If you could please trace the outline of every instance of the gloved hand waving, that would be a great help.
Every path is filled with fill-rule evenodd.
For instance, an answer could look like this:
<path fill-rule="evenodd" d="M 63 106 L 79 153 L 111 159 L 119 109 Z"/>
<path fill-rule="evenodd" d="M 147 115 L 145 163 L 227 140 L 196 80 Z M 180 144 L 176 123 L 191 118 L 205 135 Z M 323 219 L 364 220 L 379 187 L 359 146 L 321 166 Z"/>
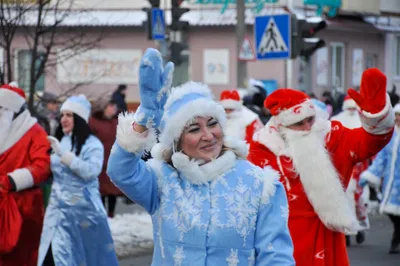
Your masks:
<path fill-rule="evenodd" d="M 135 115 L 135 122 L 140 125 L 148 128 L 152 125 L 157 129 L 159 125 L 164 111 L 164 106 L 168 97 L 172 83 L 172 77 L 174 69 L 174 65 L 172 62 L 168 62 L 164 69 L 162 58 L 160 52 L 152 48 L 148 48 L 142 58 L 140 65 L 139 73 L 140 105 Z"/>
<path fill-rule="evenodd" d="M 353 89 L 349 89 L 348 92 L 349 96 L 355 101 L 360 108 L 362 110 L 369 113 L 374 114 L 378 113 L 383 110 L 386 104 L 386 84 L 387 78 L 379 69 L 375 68 L 371 68 L 364 71 L 362 77 L 360 89 L 360 93 L 359 93 Z"/>
<path fill-rule="evenodd" d="M 61 157 L 62 155 L 61 147 L 60 143 L 58 139 L 52 136 L 48 136 L 47 139 L 48 139 L 55 154 Z"/>

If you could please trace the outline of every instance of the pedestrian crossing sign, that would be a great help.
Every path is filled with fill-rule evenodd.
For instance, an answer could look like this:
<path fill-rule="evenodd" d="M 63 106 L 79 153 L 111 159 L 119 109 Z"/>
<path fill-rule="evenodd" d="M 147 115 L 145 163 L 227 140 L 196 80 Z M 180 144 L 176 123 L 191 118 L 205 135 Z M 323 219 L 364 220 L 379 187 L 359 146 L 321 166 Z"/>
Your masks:
<path fill-rule="evenodd" d="M 256 57 L 255 52 L 252 45 L 251 44 L 250 39 L 246 36 L 243 41 L 240 51 L 238 59 L 242 61 L 252 61 L 256 60 Z"/>
<path fill-rule="evenodd" d="M 151 35 L 153 40 L 161 40 L 165 39 L 165 25 L 164 12 L 162 9 L 158 8 L 152 8 L 151 11 Z"/>
<path fill-rule="evenodd" d="M 283 14 L 281 15 L 261 16 L 255 17 L 255 23 L 254 32 L 256 48 L 256 55 L 258 60 L 279 59 L 290 59 L 291 35 L 291 18 L 289 14 Z"/>

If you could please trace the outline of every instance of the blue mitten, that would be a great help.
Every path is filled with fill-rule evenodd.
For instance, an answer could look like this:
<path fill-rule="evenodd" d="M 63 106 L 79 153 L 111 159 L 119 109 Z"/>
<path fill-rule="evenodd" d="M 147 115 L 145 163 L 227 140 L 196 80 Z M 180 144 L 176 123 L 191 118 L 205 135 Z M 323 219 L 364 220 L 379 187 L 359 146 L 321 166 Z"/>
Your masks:
<path fill-rule="evenodd" d="M 164 111 L 164 106 L 169 95 L 172 82 L 172 78 L 174 69 L 174 65 L 172 62 L 168 62 L 164 69 L 161 55 L 159 51 L 152 48 L 148 48 L 141 60 L 139 72 L 140 105 L 135 115 L 135 122 L 140 125 L 150 128 L 153 124 L 154 128 L 158 128 Z"/>

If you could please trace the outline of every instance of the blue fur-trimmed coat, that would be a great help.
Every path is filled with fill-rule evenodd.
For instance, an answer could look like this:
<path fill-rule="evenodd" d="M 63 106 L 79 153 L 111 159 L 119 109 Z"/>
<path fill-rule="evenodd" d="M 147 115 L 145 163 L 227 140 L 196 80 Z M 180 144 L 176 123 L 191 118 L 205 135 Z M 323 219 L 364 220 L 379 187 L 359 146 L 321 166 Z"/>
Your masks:
<path fill-rule="evenodd" d="M 270 169 L 262 169 L 242 159 L 238 159 L 234 152 L 229 150 L 217 159 L 202 166 L 193 161 L 188 160 L 187 156 L 179 152 L 174 154 L 174 167 L 158 158 L 145 162 L 140 159 L 143 147 L 152 139 L 151 133 L 147 136 L 141 136 L 135 132 L 121 133 L 131 131 L 132 120 L 128 117 L 120 117 L 117 139 L 110 154 L 107 172 L 111 179 L 126 195 L 146 209 L 152 215 L 154 234 L 154 243 L 153 266 L 164 265 L 188 265 L 193 266 L 214 265 L 223 266 L 258 265 L 294 265 L 292 241 L 288 230 L 288 204 L 284 189 L 278 180 L 278 174 Z M 126 123 L 127 130 L 120 129 Z M 155 151 L 153 156 L 158 157 Z"/>
<path fill-rule="evenodd" d="M 378 188 L 382 182 L 382 193 L 383 197 L 380 206 L 380 212 L 400 216 L 400 144 L 400 129 L 397 127 L 390 141 L 377 155 L 372 164 L 361 176 L 361 180 L 366 179 L 369 183 L 371 185 Z"/>

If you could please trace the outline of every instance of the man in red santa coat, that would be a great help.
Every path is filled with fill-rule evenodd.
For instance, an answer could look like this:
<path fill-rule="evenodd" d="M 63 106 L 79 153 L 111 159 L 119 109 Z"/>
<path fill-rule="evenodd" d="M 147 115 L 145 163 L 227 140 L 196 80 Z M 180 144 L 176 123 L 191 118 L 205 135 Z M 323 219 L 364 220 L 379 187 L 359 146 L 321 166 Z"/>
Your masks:
<path fill-rule="evenodd" d="M 12 83 L 0 86 L 0 215 L 1 219 L 0 228 L 1 235 L 0 266 L 32 266 L 37 264 L 37 257 L 44 214 L 43 198 L 41 190 L 37 185 L 47 180 L 50 174 L 50 162 L 49 151 L 50 147 L 46 133 L 43 128 L 39 126 L 36 119 L 32 117 L 26 105 L 25 92 Z M 12 212 L 15 216 L 9 216 Z"/>
<path fill-rule="evenodd" d="M 221 105 L 224 107 L 227 117 L 227 121 L 225 131 L 227 135 L 235 137 L 239 139 L 244 140 L 249 144 L 252 139 L 254 133 L 261 129 L 263 125 L 257 114 L 250 110 L 242 104 L 239 94 L 237 90 L 226 90 L 221 93 L 220 100 Z"/>
<path fill-rule="evenodd" d="M 354 166 L 350 180 L 346 190 L 346 193 L 350 200 L 350 202 L 363 230 L 369 229 L 369 221 L 368 216 L 367 201 L 363 197 L 363 188 L 358 184 L 360 177 L 361 173 L 367 169 L 370 163 L 370 159 L 366 160 L 358 163 Z M 345 127 L 351 129 L 358 128 L 362 126 L 360 118 L 357 111 L 357 104 L 351 97 L 347 95 L 344 99 L 342 107 L 342 112 L 335 116 L 330 119 L 333 121 L 338 121 Z M 350 245 L 350 235 L 351 235 L 356 234 L 356 241 L 360 244 L 364 242 L 365 238 L 364 231 L 360 231 L 356 232 L 349 232 L 351 234 L 346 236 L 347 245 Z"/>
<path fill-rule="evenodd" d="M 265 105 L 273 116 L 266 126 L 255 135 L 250 147 L 249 161 L 263 167 L 269 165 L 281 173 L 281 182 L 285 185 L 289 203 L 289 227 L 294 245 L 294 255 L 297 266 L 349 266 L 344 233 L 359 229 L 359 224 L 349 203 L 343 188 L 347 186 L 354 166 L 357 162 L 363 161 L 375 154 L 389 142 L 393 132 L 394 117 L 389 98 L 386 92 L 386 77 L 377 69 L 368 69 L 363 74 L 360 93 L 350 89 L 349 94 L 356 102 L 359 108 L 362 127 L 354 130 L 345 128 L 340 122 L 323 119 L 316 116 L 315 108 L 310 98 L 302 92 L 290 89 L 279 89 L 266 98 Z"/>

